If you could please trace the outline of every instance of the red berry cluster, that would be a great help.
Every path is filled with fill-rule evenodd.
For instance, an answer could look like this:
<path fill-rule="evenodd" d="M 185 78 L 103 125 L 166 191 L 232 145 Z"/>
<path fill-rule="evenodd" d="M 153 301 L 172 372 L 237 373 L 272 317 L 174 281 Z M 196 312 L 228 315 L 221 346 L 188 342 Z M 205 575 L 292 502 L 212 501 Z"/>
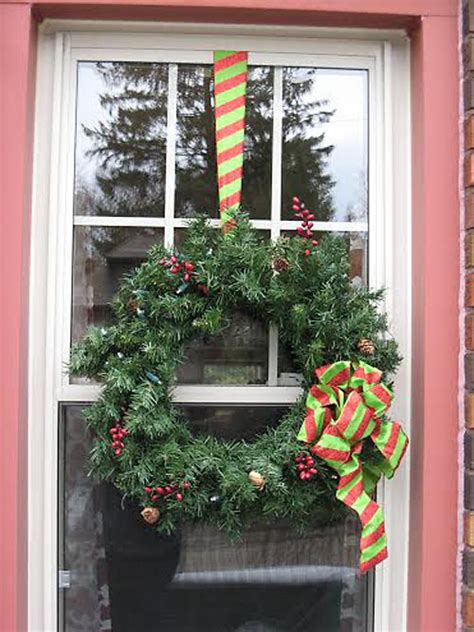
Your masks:
<path fill-rule="evenodd" d="M 313 234 L 312 230 L 315 217 L 313 213 L 307 209 L 306 210 L 304 203 L 296 196 L 292 200 L 293 204 L 292 208 L 295 214 L 301 221 L 301 225 L 296 229 L 299 236 L 308 241 L 308 246 L 304 253 L 307 258 L 316 251 L 314 249 L 318 244 L 317 240 L 313 239 Z"/>
<path fill-rule="evenodd" d="M 300 479 L 303 480 L 309 480 L 318 473 L 315 467 L 315 463 L 313 458 L 305 452 L 301 452 L 294 460 L 296 464 L 296 470 Z"/>
<path fill-rule="evenodd" d="M 177 502 L 181 503 L 183 500 L 183 493 L 190 488 L 190 483 L 186 481 L 181 484 L 181 488 L 178 484 L 170 484 L 161 486 L 151 487 L 148 486 L 144 487 L 144 491 L 148 494 L 152 502 L 158 502 L 160 499 L 167 500 L 173 496 Z"/>
<path fill-rule="evenodd" d="M 116 456 L 120 457 L 121 454 L 124 447 L 123 439 L 128 436 L 128 429 L 124 428 L 122 423 L 119 419 L 112 428 L 110 428 L 109 432 L 111 436 L 112 440 L 111 446 Z"/>
<path fill-rule="evenodd" d="M 182 274 L 182 279 L 183 283 L 188 283 L 196 279 L 195 265 L 183 258 L 178 259 L 174 254 L 169 259 L 161 258 L 160 265 L 167 268 L 172 275 Z M 208 295 L 209 291 L 208 286 L 199 282 L 197 284 L 197 289 L 205 295 Z"/>
<path fill-rule="evenodd" d="M 161 265 L 169 269 L 170 273 L 176 276 L 178 273 L 182 273 L 184 282 L 189 282 L 195 273 L 195 267 L 193 263 L 186 261 L 183 257 L 180 261 L 175 255 L 172 255 L 168 261 L 166 258 L 161 259 L 160 264 Z"/>

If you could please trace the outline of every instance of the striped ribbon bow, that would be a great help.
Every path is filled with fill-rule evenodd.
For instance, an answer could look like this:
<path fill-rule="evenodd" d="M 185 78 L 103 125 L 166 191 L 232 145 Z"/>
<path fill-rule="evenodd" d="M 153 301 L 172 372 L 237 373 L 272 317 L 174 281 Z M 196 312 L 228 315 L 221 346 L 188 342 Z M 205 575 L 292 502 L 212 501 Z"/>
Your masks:
<path fill-rule="evenodd" d="M 321 458 L 333 468 L 340 477 L 336 497 L 357 512 L 362 525 L 360 567 L 361 572 L 365 572 L 385 559 L 388 555 L 383 510 L 370 496 L 382 474 L 391 479 L 408 446 L 408 439 L 400 424 L 382 418 L 390 406 L 393 396 L 387 386 L 381 382 L 382 372 L 364 362 L 352 363 L 348 361 L 340 361 L 333 364 L 320 367 L 314 371 L 320 382 L 310 388 L 306 401 L 307 413 L 298 435 L 299 440 L 312 444 L 311 452 Z M 363 440 L 369 437 L 384 457 L 380 463 L 362 465 L 359 458 Z"/>
<path fill-rule="evenodd" d="M 214 51 L 214 83 L 217 167 L 220 213 L 222 226 L 224 233 L 228 233 L 236 224 L 234 216 L 240 205 L 241 199 L 244 148 L 245 116 L 245 101 L 247 78 L 247 53 L 242 51 Z"/>

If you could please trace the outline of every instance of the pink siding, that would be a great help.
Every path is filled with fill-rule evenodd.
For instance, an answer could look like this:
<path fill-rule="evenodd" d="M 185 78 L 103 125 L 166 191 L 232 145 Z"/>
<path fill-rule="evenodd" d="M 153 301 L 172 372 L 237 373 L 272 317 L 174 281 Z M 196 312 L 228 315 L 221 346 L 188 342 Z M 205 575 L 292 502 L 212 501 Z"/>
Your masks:
<path fill-rule="evenodd" d="M 412 87 L 413 91 L 413 249 L 413 317 L 413 406 L 411 460 L 412 467 L 411 498 L 409 615 L 412 631 L 442 631 L 455 630 L 456 552 L 457 529 L 458 423 L 458 365 L 459 333 L 458 329 L 459 273 L 458 126 L 459 80 L 457 50 L 457 20 L 430 17 L 423 20 L 423 27 L 413 39 Z"/>
<path fill-rule="evenodd" d="M 27 313 L 29 230 L 30 217 L 31 131 L 33 95 L 34 61 L 33 49 L 34 33 L 29 5 L 0 5 L 0 171 L 1 175 L 0 198 L 0 421 L 2 433 L 0 461 L 0 505 L 2 516 L 0 520 L 0 631 L 15 632 L 26 628 L 27 467 L 26 456 L 27 400 Z"/>

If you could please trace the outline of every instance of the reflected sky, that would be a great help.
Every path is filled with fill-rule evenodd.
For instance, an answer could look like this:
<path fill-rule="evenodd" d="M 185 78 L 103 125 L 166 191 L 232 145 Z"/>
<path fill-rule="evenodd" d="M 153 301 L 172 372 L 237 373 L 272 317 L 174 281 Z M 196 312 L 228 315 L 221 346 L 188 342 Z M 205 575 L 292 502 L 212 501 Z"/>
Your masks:
<path fill-rule="evenodd" d="M 334 210 L 332 220 L 365 220 L 367 203 L 368 119 L 367 88 L 367 72 L 362 70 L 330 69 L 316 69 L 312 88 L 305 97 L 309 101 L 326 101 L 325 109 L 333 112 L 326 122 L 322 121 L 309 130 L 303 131 L 307 136 L 324 134 L 324 145 L 332 145 L 333 149 L 326 158 L 326 170 L 335 182 L 331 192 Z M 84 128 L 96 128 L 98 123 L 110 122 L 111 116 L 106 107 L 101 104 L 100 96 L 112 89 L 97 70 L 95 62 L 80 62 L 78 72 L 77 125 L 76 134 L 76 183 L 85 184 L 88 189 L 95 189 L 100 158 L 89 153 L 94 147 L 94 139 L 84 133 Z M 76 213 L 81 213 L 80 208 L 76 208 Z"/>
<path fill-rule="evenodd" d="M 367 75 L 366 71 L 350 70 L 318 69 L 314 91 L 319 99 L 327 100 L 334 113 L 329 121 L 320 125 L 320 131 L 325 133 L 325 141 L 334 148 L 328 160 L 328 167 L 336 182 L 333 191 L 333 196 L 337 217 L 345 216 L 348 208 L 355 203 L 358 207 L 358 213 L 354 220 L 366 219 L 360 215 L 365 214 L 366 199 L 368 152 L 368 134 Z"/>

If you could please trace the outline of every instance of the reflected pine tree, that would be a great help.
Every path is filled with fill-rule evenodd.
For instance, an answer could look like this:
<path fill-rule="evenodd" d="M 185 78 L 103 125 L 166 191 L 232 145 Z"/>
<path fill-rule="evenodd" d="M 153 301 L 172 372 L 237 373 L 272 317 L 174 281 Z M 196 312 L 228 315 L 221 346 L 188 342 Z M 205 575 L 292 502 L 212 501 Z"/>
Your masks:
<path fill-rule="evenodd" d="M 315 211 L 319 221 L 329 220 L 333 218 L 334 210 L 332 196 L 332 190 L 335 183 L 327 168 L 327 160 L 333 149 L 332 145 L 325 144 L 325 136 L 320 124 L 329 122 L 334 112 L 326 100 L 317 100 L 317 70 L 312 68 L 287 67 L 283 72 L 283 140 L 282 163 L 282 218 L 293 219 L 291 211 L 291 200 L 295 193 L 306 203 L 307 207 Z"/>
<path fill-rule="evenodd" d="M 104 89 L 99 99 L 105 115 L 96 126 L 82 128 L 92 145 L 88 153 L 98 161 L 93 214 L 113 215 L 154 216 L 163 214 L 165 173 L 168 82 L 168 67 L 164 64 L 98 63 L 95 68 L 102 78 Z M 334 183 L 327 169 L 327 159 L 333 148 L 325 143 L 320 124 L 329 120 L 333 112 L 325 101 L 317 99 L 317 69 L 285 68 L 284 73 L 283 161 L 282 175 L 283 209 L 289 209 L 292 195 L 299 194 L 311 208 L 317 210 L 319 219 L 329 219 L 333 211 L 331 192 Z M 188 217 L 204 211 L 217 218 L 218 210 L 211 65 L 179 65 L 177 106 L 176 185 L 176 216 Z M 242 204 L 256 218 L 268 218 L 270 214 L 272 155 L 273 105 L 273 67 L 253 67 L 249 70 L 247 104 L 243 197 Z"/>
<path fill-rule="evenodd" d="M 93 214 L 136 216 L 154 216 L 163 214 L 164 200 L 168 74 L 167 64 L 97 63 L 96 70 L 102 78 L 104 89 L 100 97 L 100 103 L 105 115 L 93 128 L 83 127 L 83 131 L 93 145 L 88 154 L 98 160 L 98 169 L 96 173 L 95 209 Z"/>
<path fill-rule="evenodd" d="M 95 63 L 103 87 L 99 99 L 102 112 L 100 119 L 94 126 L 81 126 L 91 146 L 86 155 L 97 165 L 93 180 L 82 178 L 79 161 L 75 193 L 75 213 L 82 215 L 127 216 L 164 216 L 168 86 L 168 64 Z M 291 205 L 291 197 L 297 193 L 316 212 L 319 220 L 331 219 L 333 211 L 331 192 L 334 183 L 327 169 L 327 159 L 333 148 L 325 143 L 320 124 L 329 121 L 333 112 L 326 101 L 317 99 L 317 70 L 309 68 L 285 68 L 284 73 L 282 197 L 283 217 Z M 180 64 L 178 69 L 176 143 L 176 217 L 191 217 L 202 211 L 218 218 L 218 202 L 213 101 L 212 66 Z M 244 172 L 242 204 L 254 218 L 269 218 L 271 201 L 274 73 L 271 67 L 250 67 L 248 80 Z M 117 227 L 112 230 L 96 228 L 86 236 L 76 235 L 76 252 L 84 253 L 76 262 L 76 269 L 81 266 L 85 274 L 80 274 L 82 288 L 77 287 L 78 305 L 106 296 L 116 285 L 118 275 L 140 263 L 150 245 L 147 235 L 126 227 Z M 116 254 L 117 247 L 122 253 L 119 259 Z M 107 314 L 105 307 L 97 311 Z"/>

